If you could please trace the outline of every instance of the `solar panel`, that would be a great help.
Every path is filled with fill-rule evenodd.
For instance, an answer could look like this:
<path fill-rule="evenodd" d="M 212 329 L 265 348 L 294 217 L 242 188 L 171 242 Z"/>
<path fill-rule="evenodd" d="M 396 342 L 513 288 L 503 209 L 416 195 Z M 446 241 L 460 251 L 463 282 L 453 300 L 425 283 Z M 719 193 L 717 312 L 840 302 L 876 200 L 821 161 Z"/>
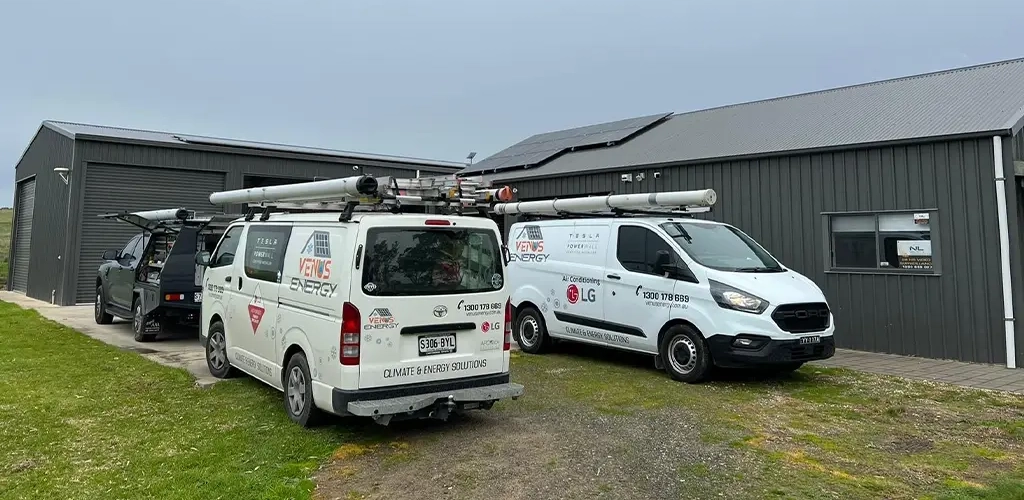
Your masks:
<path fill-rule="evenodd" d="M 537 165 L 564 151 L 580 147 L 598 146 L 625 140 L 642 130 L 670 116 L 672 112 L 639 117 L 553 132 L 534 135 L 467 168 L 464 172 L 470 172 L 503 169 L 517 167 L 528 167 Z"/>

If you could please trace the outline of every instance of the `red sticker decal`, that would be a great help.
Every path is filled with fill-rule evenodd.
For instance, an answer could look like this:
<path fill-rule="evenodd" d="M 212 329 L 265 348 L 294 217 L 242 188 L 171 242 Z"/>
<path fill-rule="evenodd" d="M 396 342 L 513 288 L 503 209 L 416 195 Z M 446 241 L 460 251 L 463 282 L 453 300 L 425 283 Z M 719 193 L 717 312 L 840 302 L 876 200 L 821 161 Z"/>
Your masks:
<path fill-rule="evenodd" d="M 264 306 L 258 285 L 254 293 L 253 300 L 249 303 L 248 308 L 249 315 L 254 334 L 255 334 L 258 329 L 262 318 L 265 312 Z"/>
<path fill-rule="evenodd" d="M 489 331 L 490 327 L 489 323 L 486 321 L 484 321 L 481 326 L 482 331 L 485 333 L 486 333 Z"/>
<path fill-rule="evenodd" d="M 573 304 L 577 303 L 580 297 L 580 292 L 578 287 L 574 284 L 570 284 L 567 289 L 566 297 L 569 302 Z"/>

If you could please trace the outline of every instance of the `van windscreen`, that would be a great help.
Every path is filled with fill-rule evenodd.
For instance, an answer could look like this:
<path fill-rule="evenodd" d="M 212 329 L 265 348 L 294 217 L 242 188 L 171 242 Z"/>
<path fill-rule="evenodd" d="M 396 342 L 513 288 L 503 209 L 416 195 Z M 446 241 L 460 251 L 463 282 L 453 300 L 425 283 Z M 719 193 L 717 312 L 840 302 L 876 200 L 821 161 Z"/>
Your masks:
<path fill-rule="evenodd" d="M 433 295 L 482 292 L 501 290 L 504 281 L 500 247 L 494 232 L 486 229 L 389 227 L 368 229 L 362 277 L 362 289 L 368 295 L 385 296 Z"/>
<path fill-rule="evenodd" d="M 713 269 L 737 272 L 780 272 L 785 271 L 778 262 L 751 239 L 739 230 L 727 225 L 684 222 L 669 222 L 661 224 L 661 228 L 693 259 L 702 265 Z"/>

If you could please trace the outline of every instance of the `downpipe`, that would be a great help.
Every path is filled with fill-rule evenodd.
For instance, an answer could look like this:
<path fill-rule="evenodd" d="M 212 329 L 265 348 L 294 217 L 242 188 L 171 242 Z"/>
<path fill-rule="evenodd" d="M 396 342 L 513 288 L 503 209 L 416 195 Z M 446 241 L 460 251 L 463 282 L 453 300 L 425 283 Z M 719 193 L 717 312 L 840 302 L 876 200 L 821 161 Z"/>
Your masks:
<path fill-rule="evenodd" d="M 998 221 L 1000 253 L 1000 258 L 1004 319 L 1004 327 L 1006 358 L 1006 367 L 1011 369 L 1016 368 L 1015 323 L 1013 307 L 1012 277 L 1010 271 L 1010 260 L 1008 214 L 1005 191 L 1006 185 L 1003 157 L 1002 138 L 998 136 L 993 136 L 994 167 Z"/>

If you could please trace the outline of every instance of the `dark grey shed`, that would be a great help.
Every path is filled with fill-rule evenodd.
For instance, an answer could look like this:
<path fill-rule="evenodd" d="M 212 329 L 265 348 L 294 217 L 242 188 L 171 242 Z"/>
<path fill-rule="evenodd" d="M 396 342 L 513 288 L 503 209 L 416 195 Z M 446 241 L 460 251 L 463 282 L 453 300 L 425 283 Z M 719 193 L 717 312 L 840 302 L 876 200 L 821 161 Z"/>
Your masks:
<path fill-rule="evenodd" d="M 451 174 L 465 166 L 460 163 L 343 151 L 52 121 L 44 121 L 16 167 L 15 221 L 12 231 L 9 288 L 61 306 L 92 302 L 99 257 L 106 249 L 120 249 L 134 231 L 129 225 L 97 218 L 100 213 L 182 207 L 205 212 L 240 212 L 243 207 L 215 207 L 209 204 L 209 194 L 216 191 L 364 174 L 405 176 Z M 55 169 L 69 169 L 65 175 Z"/>
<path fill-rule="evenodd" d="M 805 94 L 678 114 L 668 113 L 534 136 L 471 166 L 463 172 L 511 184 L 520 199 L 710 188 L 717 190 L 720 200 L 707 217 L 736 225 L 758 240 L 790 267 L 812 278 L 823 288 L 836 314 L 838 346 L 857 349 L 938 358 L 1016 365 L 1024 356 L 1024 137 L 1024 58 Z M 931 254 L 922 265 L 912 257 L 889 264 L 890 233 L 909 235 L 927 213 Z"/>

